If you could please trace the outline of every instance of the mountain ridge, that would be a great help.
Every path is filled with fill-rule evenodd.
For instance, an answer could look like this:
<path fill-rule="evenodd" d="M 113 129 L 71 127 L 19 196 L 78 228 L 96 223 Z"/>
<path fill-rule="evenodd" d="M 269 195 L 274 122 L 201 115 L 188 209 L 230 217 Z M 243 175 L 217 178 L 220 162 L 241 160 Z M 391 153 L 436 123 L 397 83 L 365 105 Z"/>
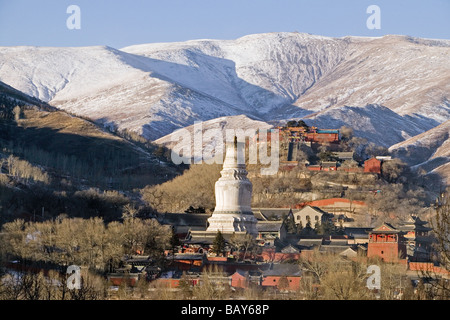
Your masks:
<path fill-rule="evenodd" d="M 314 124 L 338 127 L 345 125 L 354 127 L 356 133 L 377 144 L 389 147 L 428 131 L 450 119 L 450 41 L 443 39 L 423 39 L 400 35 L 389 35 L 381 37 L 357 37 L 349 36 L 337 38 L 301 33 L 276 32 L 272 33 L 248 35 L 234 40 L 201 39 L 182 42 L 143 44 L 116 49 L 106 46 L 59 48 L 41 47 L 0 47 L 0 80 L 25 93 L 45 101 L 55 107 L 86 118 L 113 129 L 133 131 L 150 140 L 161 139 L 177 129 L 190 126 L 196 121 L 209 121 L 223 117 L 246 116 L 259 121 L 268 122 L 302 118 Z"/>

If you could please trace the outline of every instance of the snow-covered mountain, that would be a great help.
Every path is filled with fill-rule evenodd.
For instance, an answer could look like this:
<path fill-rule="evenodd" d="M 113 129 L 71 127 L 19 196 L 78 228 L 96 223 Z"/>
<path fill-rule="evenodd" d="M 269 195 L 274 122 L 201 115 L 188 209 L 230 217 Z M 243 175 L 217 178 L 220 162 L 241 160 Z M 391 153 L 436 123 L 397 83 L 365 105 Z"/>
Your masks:
<path fill-rule="evenodd" d="M 182 149 L 191 151 L 194 161 L 201 160 L 208 160 L 212 158 L 216 155 L 215 150 L 225 152 L 224 142 L 232 140 L 235 135 L 244 135 L 251 138 L 256 130 L 271 130 L 273 126 L 265 122 L 252 119 L 244 115 L 235 116 L 222 117 L 206 121 L 199 122 L 193 125 L 183 128 L 182 137 L 190 137 L 187 139 L 180 139 L 180 135 L 177 131 L 156 140 L 155 143 L 163 145 L 170 149 L 177 149 L 177 152 Z M 194 139 L 202 139 L 202 154 L 197 154 L 196 145 Z M 195 133 L 199 138 L 196 138 Z"/>
<path fill-rule="evenodd" d="M 436 120 L 440 123 L 448 119 L 450 102 L 449 96 L 450 88 L 450 41 L 443 41 L 419 39 L 403 36 L 386 36 L 368 41 L 361 41 L 357 38 L 349 38 L 350 44 L 347 52 L 346 59 L 314 85 L 309 91 L 298 99 L 294 104 L 305 109 L 318 111 L 333 107 L 350 106 L 363 106 L 369 104 L 375 104 L 382 105 L 401 115 L 408 115 Z"/>
<path fill-rule="evenodd" d="M 196 121 L 207 121 L 227 116 L 232 123 L 235 116 L 245 115 L 259 123 L 293 118 L 305 118 L 309 123 L 323 127 L 352 126 L 357 134 L 377 143 L 388 147 L 428 131 L 450 119 L 450 41 L 411 38 L 406 36 L 387 36 L 376 38 L 352 37 L 333 38 L 299 33 L 271 33 L 250 35 L 234 40 L 198 40 L 176 43 L 142 44 L 119 49 L 102 46 L 76 48 L 0 47 L 0 80 L 23 92 L 74 114 L 90 118 L 107 126 L 135 131 L 152 140 L 161 138 L 179 128 L 190 126 Z"/>
<path fill-rule="evenodd" d="M 450 186 L 450 120 L 447 120 L 446 122 L 430 130 L 394 145 L 389 148 L 394 155 L 403 159 L 414 168 L 423 168 L 427 173 L 437 174 L 442 177 L 444 177 L 444 182 Z"/>
<path fill-rule="evenodd" d="M 125 129 L 136 130 L 151 139 L 158 138 L 180 127 L 190 125 L 196 120 L 208 120 L 223 116 L 246 114 L 265 121 L 303 116 L 345 106 L 383 105 L 401 115 L 412 115 L 428 121 L 424 130 L 429 129 L 449 118 L 450 64 L 450 41 L 425 40 L 399 36 L 376 38 L 351 37 L 333 38 L 296 33 L 272 33 L 247 36 L 236 40 L 199 40 L 175 43 L 137 45 L 118 50 L 108 47 L 60 48 L 25 47 L 0 47 L 0 80 L 27 94 L 48 102 L 62 109 Z"/>

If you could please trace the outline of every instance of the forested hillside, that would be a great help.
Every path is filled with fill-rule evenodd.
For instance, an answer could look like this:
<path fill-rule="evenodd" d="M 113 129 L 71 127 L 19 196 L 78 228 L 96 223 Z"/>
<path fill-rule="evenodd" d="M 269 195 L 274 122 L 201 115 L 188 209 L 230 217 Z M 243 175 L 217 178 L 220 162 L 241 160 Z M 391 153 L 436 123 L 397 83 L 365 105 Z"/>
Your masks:
<path fill-rule="evenodd" d="M 61 111 L 54 111 L 39 102 L 17 92 L 5 90 L 3 86 L 0 96 L 0 224 L 21 217 L 28 219 L 43 219 L 61 214 L 85 217 L 100 216 L 110 220 L 122 217 L 122 206 L 131 203 L 139 206 L 139 199 L 134 196 L 133 189 L 160 183 L 176 175 L 179 168 L 166 161 L 164 150 L 142 139 L 133 139 L 133 134 L 121 133 L 123 137 L 100 128 L 90 121 L 73 116 Z"/>

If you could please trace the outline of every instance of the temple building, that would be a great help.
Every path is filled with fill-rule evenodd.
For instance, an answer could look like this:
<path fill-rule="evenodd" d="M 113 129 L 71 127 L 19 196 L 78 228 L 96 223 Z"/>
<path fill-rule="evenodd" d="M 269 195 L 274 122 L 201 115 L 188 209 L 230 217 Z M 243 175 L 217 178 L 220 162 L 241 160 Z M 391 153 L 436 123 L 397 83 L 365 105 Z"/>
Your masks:
<path fill-rule="evenodd" d="M 406 258 L 406 247 L 403 243 L 401 236 L 401 231 L 397 229 L 388 223 L 383 223 L 382 225 L 376 228 L 369 232 L 369 241 L 367 251 L 367 257 L 372 258 L 377 257 L 386 262 L 394 262 Z"/>
<path fill-rule="evenodd" d="M 423 221 L 418 217 L 411 215 L 408 220 L 402 223 L 398 228 L 403 234 L 404 242 L 406 246 L 407 252 L 410 261 L 429 261 L 431 257 L 432 249 L 432 239 L 429 235 L 429 232 L 433 229 L 425 226 L 429 222 Z"/>

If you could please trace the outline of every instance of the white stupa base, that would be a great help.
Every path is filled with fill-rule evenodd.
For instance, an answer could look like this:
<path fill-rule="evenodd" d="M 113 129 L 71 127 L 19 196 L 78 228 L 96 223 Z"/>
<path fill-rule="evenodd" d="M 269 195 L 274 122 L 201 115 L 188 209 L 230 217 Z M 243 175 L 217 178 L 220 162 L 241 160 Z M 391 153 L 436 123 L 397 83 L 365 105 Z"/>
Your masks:
<path fill-rule="evenodd" d="M 258 233 L 256 228 L 257 220 L 253 215 L 245 214 L 247 215 L 231 214 L 227 213 L 225 214 L 219 213 L 215 213 L 208 219 L 209 227 L 207 228 L 207 232 L 213 232 L 220 231 L 223 233 L 246 232 L 256 237 Z"/>

